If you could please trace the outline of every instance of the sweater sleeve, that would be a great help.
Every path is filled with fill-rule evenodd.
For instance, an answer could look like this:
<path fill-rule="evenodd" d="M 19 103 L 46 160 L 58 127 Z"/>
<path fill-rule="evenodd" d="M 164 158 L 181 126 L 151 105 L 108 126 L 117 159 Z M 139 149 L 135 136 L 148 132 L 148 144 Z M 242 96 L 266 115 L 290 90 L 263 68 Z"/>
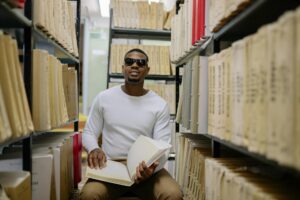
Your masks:
<path fill-rule="evenodd" d="M 156 122 L 154 126 L 153 137 L 153 139 L 157 140 L 161 140 L 166 142 L 169 143 L 171 142 L 171 135 L 170 116 L 169 105 L 166 103 L 163 109 L 159 114 Z M 155 171 L 156 172 L 163 168 L 168 158 L 169 152 L 168 150 L 160 159 L 159 162 L 159 164 Z"/>
<path fill-rule="evenodd" d="M 87 149 L 88 153 L 97 148 L 99 148 L 98 141 L 99 136 L 102 131 L 103 125 L 103 110 L 101 106 L 101 99 L 99 94 L 94 100 L 92 104 L 92 106 L 85 127 L 83 131 L 83 146 Z"/>

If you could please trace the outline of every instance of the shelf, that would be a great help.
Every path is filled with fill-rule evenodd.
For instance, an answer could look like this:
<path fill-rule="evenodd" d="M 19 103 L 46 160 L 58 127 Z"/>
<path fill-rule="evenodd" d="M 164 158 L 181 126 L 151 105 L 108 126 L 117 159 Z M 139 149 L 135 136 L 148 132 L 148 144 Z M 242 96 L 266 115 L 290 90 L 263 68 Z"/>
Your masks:
<path fill-rule="evenodd" d="M 27 135 L 18 137 L 9 139 L 1 143 L 0 144 L 0 155 L 2 151 L 2 147 L 3 148 L 10 145 L 11 144 L 22 141 L 23 140 L 30 137 L 30 134 Z"/>
<path fill-rule="evenodd" d="M 175 76 L 169 75 L 147 75 L 145 78 L 145 80 L 162 80 L 171 81 L 175 81 Z M 112 78 L 124 78 L 124 75 L 120 73 L 112 73 L 114 74 L 109 74 L 109 77 Z"/>
<path fill-rule="evenodd" d="M 0 2 L 0 27 L 3 28 L 19 28 L 30 27 L 32 23 L 31 20 L 27 19 L 23 14 L 21 10 L 22 9 L 12 8 L 4 2 Z"/>
<path fill-rule="evenodd" d="M 176 3 L 184 3 L 184 0 L 176 0 Z"/>
<path fill-rule="evenodd" d="M 201 39 L 199 43 L 191 48 L 190 51 L 185 54 L 185 55 L 174 61 L 171 62 L 177 66 L 181 66 L 188 62 L 188 61 L 196 55 L 200 55 L 201 54 L 207 49 L 211 42 L 213 37 L 206 37 L 202 39 Z"/>
<path fill-rule="evenodd" d="M 198 140 L 202 139 L 200 140 L 207 140 L 211 138 L 204 137 L 206 136 L 204 135 L 208 133 L 198 133 L 184 132 L 180 132 L 180 134 L 181 134 L 185 137 L 191 139 Z"/>
<path fill-rule="evenodd" d="M 60 125 L 57 127 L 52 128 L 51 130 L 37 131 L 34 132 L 33 135 L 34 136 L 42 135 L 52 131 L 53 130 L 58 129 L 65 126 L 69 125 L 73 123 L 78 122 L 78 119 L 73 119 L 75 120 L 71 120 L 65 123 Z"/>
<path fill-rule="evenodd" d="M 256 32 L 262 25 L 270 23 L 276 20 L 280 16 L 282 15 L 284 11 L 292 9 L 297 7 L 300 3 L 298 0 L 288 0 L 284 1 L 280 0 L 252 0 L 252 3 L 240 13 L 233 18 L 218 31 L 214 33 L 214 39 L 217 40 L 232 41 L 240 39 L 248 35 Z"/>
<path fill-rule="evenodd" d="M 175 113 L 171 113 L 170 115 L 170 119 L 173 120 L 177 119 L 176 118 L 176 114 Z"/>
<path fill-rule="evenodd" d="M 33 28 L 33 32 L 35 43 L 35 45 L 40 47 L 42 48 L 46 48 L 51 54 L 51 52 L 54 53 L 57 58 L 61 60 L 61 62 L 69 64 L 72 64 L 79 63 L 79 59 L 73 55 L 67 50 L 59 44 L 53 39 L 52 39 L 45 33 L 41 30 L 35 27 Z"/>
<path fill-rule="evenodd" d="M 231 149 L 233 149 L 243 154 L 251 157 L 264 163 L 272 166 L 282 172 L 291 173 L 297 175 L 299 178 L 300 176 L 300 172 L 299 170 L 292 167 L 286 166 L 284 166 L 273 160 L 268 159 L 268 158 L 263 155 L 257 153 L 251 152 L 247 149 L 246 148 L 232 143 L 228 141 L 223 140 L 217 137 L 213 136 L 209 134 L 195 134 L 193 135 L 198 135 L 206 137 L 227 147 Z"/>
<path fill-rule="evenodd" d="M 176 156 L 176 153 L 174 152 L 170 152 L 168 157 L 168 161 L 173 160 L 171 161 L 175 160 Z"/>
<path fill-rule="evenodd" d="M 171 33 L 170 31 L 162 30 L 156 30 L 140 29 L 136 29 L 118 28 L 112 28 L 111 31 L 111 37 L 114 38 L 119 38 L 144 39 L 163 40 L 168 40 L 168 42 L 171 38 Z"/>

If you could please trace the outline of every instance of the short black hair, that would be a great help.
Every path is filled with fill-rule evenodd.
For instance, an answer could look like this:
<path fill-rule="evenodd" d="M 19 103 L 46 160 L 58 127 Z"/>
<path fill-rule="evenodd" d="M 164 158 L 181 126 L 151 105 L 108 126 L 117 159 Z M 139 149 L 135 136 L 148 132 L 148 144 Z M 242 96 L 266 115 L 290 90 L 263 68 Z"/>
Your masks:
<path fill-rule="evenodd" d="M 130 50 L 125 54 L 124 59 L 125 59 L 129 53 L 134 52 L 138 52 L 144 55 L 145 55 L 147 63 L 149 59 L 148 60 L 148 55 L 142 50 L 138 48 L 135 48 Z"/>

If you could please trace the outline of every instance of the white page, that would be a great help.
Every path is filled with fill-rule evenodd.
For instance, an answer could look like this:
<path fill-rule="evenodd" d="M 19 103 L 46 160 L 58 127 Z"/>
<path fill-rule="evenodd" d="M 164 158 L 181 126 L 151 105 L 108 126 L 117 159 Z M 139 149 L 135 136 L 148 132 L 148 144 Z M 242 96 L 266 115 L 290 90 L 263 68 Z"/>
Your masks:
<path fill-rule="evenodd" d="M 107 160 L 106 165 L 107 166 L 101 169 L 92 169 L 88 167 L 87 168 L 86 176 L 89 178 L 98 179 L 107 182 L 114 183 L 122 185 L 129 186 L 133 184 L 133 181 L 130 179 L 126 165 L 120 162 L 109 160 Z"/>
<path fill-rule="evenodd" d="M 135 176 L 136 172 L 136 168 L 139 164 L 140 162 L 145 161 L 145 162 L 148 167 L 160 157 L 165 151 L 171 147 L 171 145 L 165 142 L 161 141 L 156 141 L 148 137 L 142 136 L 140 136 L 135 142 L 130 149 L 128 155 L 127 162 L 127 166 L 129 173 L 130 177 L 132 178 Z"/>

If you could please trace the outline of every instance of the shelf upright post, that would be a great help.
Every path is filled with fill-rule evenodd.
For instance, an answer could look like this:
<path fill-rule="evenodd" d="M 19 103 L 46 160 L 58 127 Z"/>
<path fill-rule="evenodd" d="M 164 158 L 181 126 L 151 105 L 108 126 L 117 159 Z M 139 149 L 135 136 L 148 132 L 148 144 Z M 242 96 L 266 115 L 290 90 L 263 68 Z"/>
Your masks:
<path fill-rule="evenodd" d="M 32 112 L 32 98 L 31 94 L 32 88 L 32 49 L 33 45 L 32 34 L 32 27 L 30 26 L 24 28 L 24 57 L 23 55 L 24 63 L 24 82 L 27 96 L 30 109 Z M 23 162 L 23 170 L 30 171 L 31 173 L 32 169 L 32 136 L 30 132 L 30 136 L 24 139 L 23 140 L 22 150 Z M 33 5 L 31 0 L 27 0 L 25 3 L 25 9 L 24 13 L 26 17 L 30 20 L 32 20 L 32 5 Z"/>
<path fill-rule="evenodd" d="M 176 66 L 175 79 L 176 93 L 175 91 L 176 96 L 175 96 L 176 113 L 177 113 L 179 99 L 180 85 L 180 69 L 182 66 L 181 64 L 180 66 Z M 175 130 L 177 132 L 179 132 L 179 125 L 176 121 L 175 125 L 176 123 Z"/>
<path fill-rule="evenodd" d="M 180 8 L 180 0 L 176 0 L 176 13 L 177 15 Z"/>
<path fill-rule="evenodd" d="M 107 77 L 106 88 L 109 88 L 110 76 L 110 72 L 111 68 L 110 67 L 111 63 L 110 61 L 111 57 L 111 53 L 112 37 L 112 25 L 113 21 L 112 23 L 113 17 L 113 10 L 114 9 L 110 8 L 110 17 L 109 21 L 110 19 L 109 28 L 109 38 L 108 53 L 107 71 Z"/>
<path fill-rule="evenodd" d="M 220 143 L 217 141 L 213 139 L 211 139 L 211 148 L 212 146 L 211 150 L 212 156 L 218 158 L 216 157 L 220 157 Z M 214 39 L 213 42 L 213 53 L 219 53 L 220 51 L 220 40 L 218 40 Z"/>
<path fill-rule="evenodd" d="M 78 132 L 79 130 L 79 120 L 78 122 L 79 118 L 78 120 L 74 122 L 74 132 Z"/>
<path fill-rule="evenodd" d="M 80 19 L 81 13 L 80 11 L 81 7 L 81 0 L 77 0 L 76 9 L 76 25 L 75 30 L 76 28 L 76 34 L 78 47 L 79 47 L 80 35 L 80 25 L 81 17 Z"/>
<path fill-rule="evenodd" d="M 77 46 L 78 48 L 76 49 L 81 49 L 79 48 L 80 40 L 80 16 L 81 0 L 77 0 L 76 9 L 76 22 L 75 26 L 76 32 Z M 77 110 L 79 111 L 79 105 L 80 87 L 80 64 L 81 66 L 80 58 L 80 54 L 79 57 L 78 61 L 75 65 L 75 68 L 77 72 L 77 89 L 78 97 L 77 95 L 78 101 Z M 78 132 L 79 130 L 79 112 L 77 118 L 78 117 L 77 121 L 74 122 L 74 132 Z"/>
<path fill-rule="evenodd" d="M 216 158 L 220 157 L 220 143 L 219 142 L 214 140 L 214 139 L 211 140 L 212 150 L 212 156 Z"/>
<path fill-rule="evenodd" d="M 219 53 L 221 49 L 220 46 L 220 40 L 218 40 L 214 39 L 213 44 L 213 53 Z"/>

